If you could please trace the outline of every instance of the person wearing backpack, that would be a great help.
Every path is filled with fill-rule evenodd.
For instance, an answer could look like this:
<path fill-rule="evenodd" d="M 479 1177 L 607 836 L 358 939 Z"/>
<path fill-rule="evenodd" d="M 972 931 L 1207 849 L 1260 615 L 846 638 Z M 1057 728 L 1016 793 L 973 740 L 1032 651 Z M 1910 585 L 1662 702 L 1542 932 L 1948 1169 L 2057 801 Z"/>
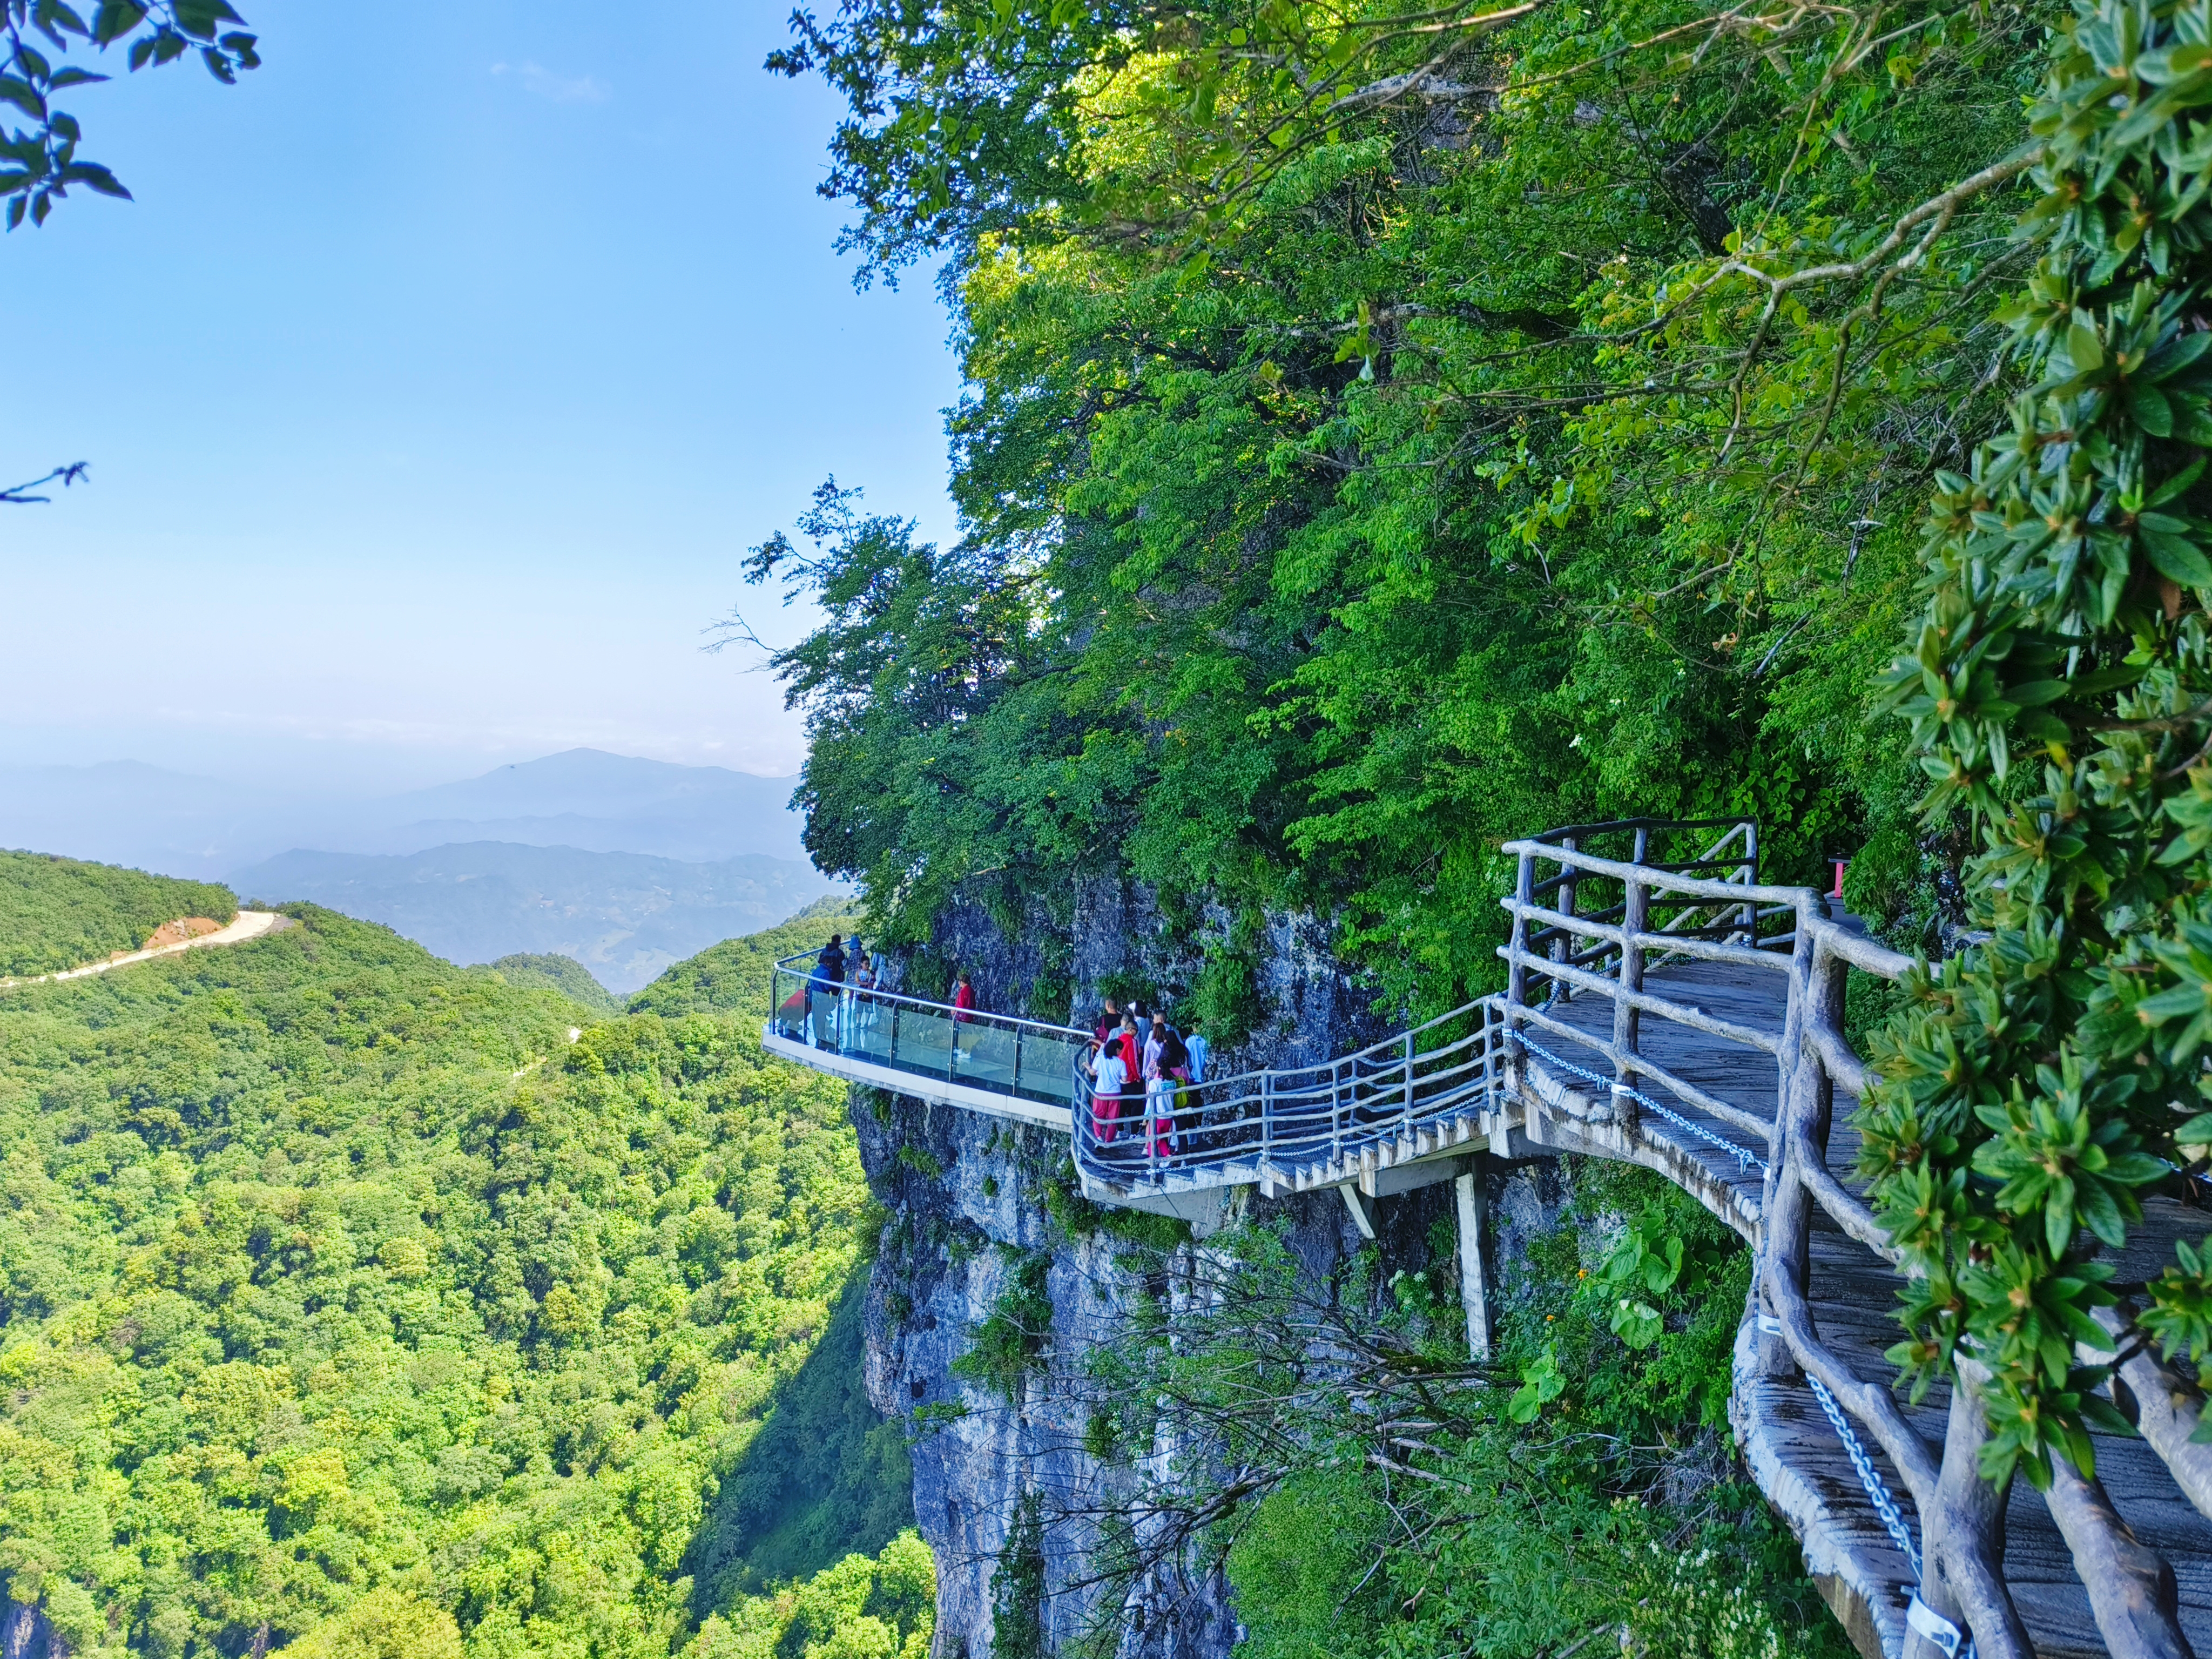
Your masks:
<path fill-rule="evenodd" d="M 1196 1093 L 1191 1086 L 1189 1053 L 1184 1038 L 1170 1024 L 1164 1026 L 1159 1063 L 1165 1087 L 1164 1092 L 1171 1106 L 1170 1117 L 1175 1150 L 1187 1153 L 1196 1151 Z"/>

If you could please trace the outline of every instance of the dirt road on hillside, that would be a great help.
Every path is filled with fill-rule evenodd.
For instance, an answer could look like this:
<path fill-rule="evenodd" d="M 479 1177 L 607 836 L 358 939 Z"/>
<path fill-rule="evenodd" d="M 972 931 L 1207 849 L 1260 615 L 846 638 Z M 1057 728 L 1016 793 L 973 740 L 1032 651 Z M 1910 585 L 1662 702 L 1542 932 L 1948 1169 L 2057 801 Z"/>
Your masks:
<path fill-rule="evenodd" d="M 0 978 L 0 988 L 73 979 L 106 972 L 114 969 L 197 949 L 237 944 L 278 932 L 294 925 L 292 919 L 274 912 L 241 909 L 231 923 L 211 933 L 127 953 L 47 975 L 16 979 Z"/>

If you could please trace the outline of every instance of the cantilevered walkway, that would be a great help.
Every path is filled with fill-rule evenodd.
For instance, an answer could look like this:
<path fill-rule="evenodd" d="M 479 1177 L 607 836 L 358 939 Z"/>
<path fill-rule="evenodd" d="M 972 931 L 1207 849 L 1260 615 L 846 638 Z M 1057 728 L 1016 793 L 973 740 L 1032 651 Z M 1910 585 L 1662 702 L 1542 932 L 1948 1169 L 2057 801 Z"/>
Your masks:
<path fill-rule="evenodd" d="M 1094 1101 L 1087 1080 L 1088 1033 L 878 991 L 859 998 L 819 978 L 811 957 L 779 964 L 763 1039 L 771 1052 L 852 1081 L 1068 1133 L 1085 1191 L 1096 1200 L 1180 1214 L 1206 1231 L 1229 1188 L 1338 1191 L 1365 1233 L 1373 1199 L 1449 1179 L 1455 1183 L 1470 1349 L 1488 1357 L 1481 1162 L 1568 1152 L 1641 1164 L 1692 1194 L 1757 1251 L 1757 1283 L 1735 1345 L 1731 1418 L 1755 1479 L 1802 1537 L 1808 1565 L 1863 1653 L 1911 1659 L 1979 1649 L 2063 1659 L 2185 1652 L 2142 1638 L 2147 1621 L 2126 1605 L 2154 1552 L 2173 1572 L 2172 1630 L 2212 1659 L 2212 1447 L 2187 1444 L 2201 1400 L 2193 1384 L 2141 1356 L 2124 1370 L 2120 1401 L 2141 1415 L 2145 1438 L 2098 1438 L 2100 1488 L 2046 1498 L 2017 1481 L 2003 1515 L 1980 1518 L 1978 1557 L 1954 1519 L 1976 1449 L 1943 1389 L 1912 1409 L 1888 1392 L 1899 1279 L 1883 1233 L 1852 1186 L 1856 1137 L 1844 1121 L 1865 1076 L 1842 1030 L 1847 974 L 1894 979 L 1909 966 L 1807 889 L 1759 885 L 1755 825 L 1636 821 L 1571 827 L 1518 843 L 1506 992 L 1322 1066 L 1238 1073 L 1148 1098 Z M 2155 1274 L 2191 1213 L 2177 1198 L 2154 1198 L 2119 1268 L 2122 1283 Z M 1923 1510 L 1953 1516 L 1923 1573 Z"/>

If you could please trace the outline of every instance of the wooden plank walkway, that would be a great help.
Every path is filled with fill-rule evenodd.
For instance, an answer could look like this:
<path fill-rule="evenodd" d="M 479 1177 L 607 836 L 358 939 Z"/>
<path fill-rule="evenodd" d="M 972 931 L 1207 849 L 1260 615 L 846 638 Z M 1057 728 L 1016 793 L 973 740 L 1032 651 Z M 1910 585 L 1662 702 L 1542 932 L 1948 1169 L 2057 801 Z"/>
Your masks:
<path fill-rule="evenodd" d="M 1740 1343 L 1735 1418 L 1745 1453 L 1762 1488 L 1801 1534 L 1809 1565 L 1863 1651 L 1900 1652 L 1911 1570 L 1879 1522 L 1843 1448 L 1804 1381 L 1756 1376 L 1747 1340 Z M 2124 1518 L 2176 1571 L 2184 1629 L 2199 1654 L 2212 1654 L 2212 1524 L 2180 1493 L 2163 1464 L 2141 1440 L 2097 1436 L 2098 1470 Z M 2039 1493 L 2021 1480 L 2008 1501 L 2004 1569 L 2014 1598 L 2042 1659 L 2099 1659 L 2107 1653 L 2068 1550 Z M 1821 1340 L 1863 1379 L 1887 1382 L 1894 1373 L 1883 1352 L 1897 1340 L 1898 1279 L 1888 1265 L 1814 1211 L 1811 1300 Z M 1771 1118 L 1778 1075 L 1772 1056 L 1647 1013 L 1639 1049 L 1657 1065 L 1730 1104 Z M 1646 976 L 1650 992 L 1779 1036 L 1788 981 L 1781 972 L 1700 961 L 1655 966 Z M 1634 1133 L 1701 1166 L 1739 1207 L 1739 1228 L 1759 1216 L 1761 1176 L 1693 1133 L 1644 1110 Z M 2146 1202 L 2146 1220 L 2119 1264 L 2123 1280 L 2155 1275 L 2177 1237 L 2197 1237 L 2208 1230 L 2207 1212 L 2162 1196 Z M 1565 1024 L 1609 1037 L 1613 1008 L 1607 999 L 1583 993 L 1548 1011 Z M 1859 1140 L 1847 1121 L 1850 1102 L 1840 1097 L 1827 1159 L 1832 1173 L 1850 1182 Z M 1717 1135 L 1765 1156 L 1744 1131 L 1693 1110 L 1648 1083 L 1644 1091 Z M 1948 1394 L 1938 1388 L 1910 1416 L 1935 1448 L 1942 1445 Z M 1560 1036 L 1536 1031 L 1531 1038 L 1559 1057 L 1603 1073 L 1607 1063 Z M 1916 1535 L 1919 1526 L 1904 1483 L 1876 1450 L 1874 1458 Z M 1595 1086 L 1571 1076 L 1553 1080 L 1588 1094 Z"/>

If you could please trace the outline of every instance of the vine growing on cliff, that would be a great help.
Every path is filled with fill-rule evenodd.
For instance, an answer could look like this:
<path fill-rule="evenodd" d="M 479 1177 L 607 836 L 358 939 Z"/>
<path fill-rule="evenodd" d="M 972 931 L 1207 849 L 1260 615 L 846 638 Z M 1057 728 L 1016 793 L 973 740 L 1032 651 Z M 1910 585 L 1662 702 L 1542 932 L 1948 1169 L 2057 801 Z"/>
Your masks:
<path fill-rule="evenodd" d="M 1086 1557 L 1069 1553 L 1050 1588 L 1091 1610 L 1079 1651 L 1109 1653 L 1138 1622 L 1231 1592 L 1252 1659 L 1321 1659 L 1350 1651 L 1401 1656 L 1549 1652 L 1598 1631 L 1626 1631 L 1630 1650 L 1711 1659 L 1844 1653 L 1787 1536 L 1734 1465 L 1723 1435 L 1727 1360 L 1750 1268 L 1742 1243 L 1690 1200 L 1645 1172 L 1571 1160 L 1554 1223 L 1533 1237 L 1505 1301 L 1494 1363 L 1469 1364 L 1448 1221 L 1406 1269 L 1383 1279 L 1370 1249 L 1318 1283 L 1280 1224 L 1235 1226 L 1199 1244 L 1122 1245 L 1111 1296 L 1126 1308 L 1114 1337 L 1055 1357 L 1044 1393 L 1099 1467 L 1097 1476 L 1040 1491 L 1042 1519 L 1064 1538 L 1096 1538 Z"/>

